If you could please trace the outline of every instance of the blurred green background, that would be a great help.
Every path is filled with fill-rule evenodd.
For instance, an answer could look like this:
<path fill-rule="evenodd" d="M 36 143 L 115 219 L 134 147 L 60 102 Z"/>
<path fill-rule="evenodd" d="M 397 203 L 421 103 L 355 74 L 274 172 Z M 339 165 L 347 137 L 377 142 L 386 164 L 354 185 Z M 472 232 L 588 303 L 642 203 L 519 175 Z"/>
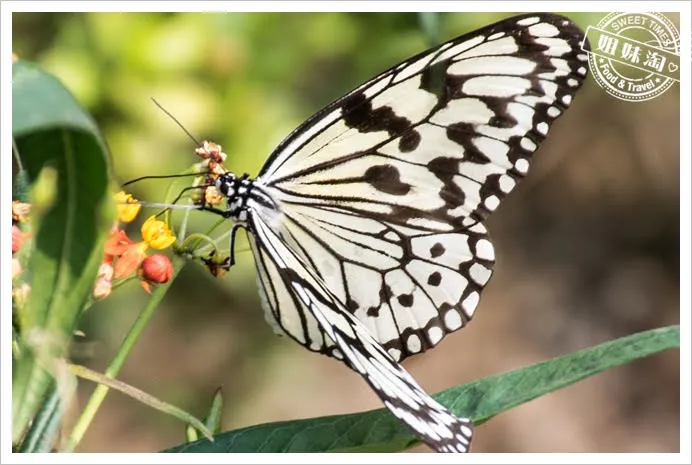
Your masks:
<path fill-rule="evenodd" d="M 573 105 L 551 130 L 551 135 L 536 156 L 531 174 L 488 221 L 496 245 L 497 265 L 472 325 L 448 338 L 436 349 L 404 364 L 430 393 L 488 375 L 517 368 L 634 332 L 679 322 L 679 86 L 652 101 L 633 103 L 611 98 L 589 78 Z M 153 96 L 197 138 L 219 142 L 228 155 L 227 168 L 255 175 L 276 144 L 311 114 L 374 75 L 432 45 L 416 13 L 177 13 L 173 14 L 107 13 L 17 13 L 13 15 L 13 52 L 57 75 L 97 120 L 111 149 L 115 176 L 119 182 L 146 175 L 177 173 L 196 161 L 193 142 L 149 100 Z M 350 412 L 382 406 L 362 380 L 339 363 L 311 353 L 271 332 L 259 306 L 251 254 L 238 253 L 238 265 L 223 279 L 213 279 L 203 267 L 191 264 L 184 269 L 118 378 L 202 417 L 217 386 L 225 393 L 224 430 L 263 422 Z M 679 451 L 679 354 L 671 351 L 608 372 L 503 414 L 478 428 L 473 451 L 534 452 Z M 155 451 L 184 442 L 184 425 L 119 394 L 110 393 L 79 450 L 106 452 Z M 102 372 L 148 296 L 133 282 L 90 310 L 80 327 L 89 339 L 75 347 L 77 361 Z M 439 16 L 438 40 L 446 40 L 511 15 L 500 13 L 447 13 Z M 167 181 L 143 181 L 131 190 L 141 200 L 162 201 Z M 598 23 L 603 14 L 566 14 L 584 28 Z M 216 219 L 200 214 L 194 218 L 199 231 Z M 79 402 L 82 406 L 94 385 L 81 383 Z"/>

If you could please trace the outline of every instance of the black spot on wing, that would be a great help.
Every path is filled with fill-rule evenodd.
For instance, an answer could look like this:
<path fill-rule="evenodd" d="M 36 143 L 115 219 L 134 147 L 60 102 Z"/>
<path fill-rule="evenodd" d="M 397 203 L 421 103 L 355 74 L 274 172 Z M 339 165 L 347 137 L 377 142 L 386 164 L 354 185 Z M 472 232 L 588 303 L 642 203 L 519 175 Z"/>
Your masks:
<path fill-rule="evenodd" d="M 407 118 L 396 115 L 391 107 L 385 106 L 373 109 L 371 101 L 367 99 L 365 95 L 361 93 L 357 93 L 347 98 L 342 103 L 343 120 L 348 127 L 356 129 L 360 132 L 369 132 L 386 131 L 392 136 L 396 136 L 407 130 L 412 124 Z"/>
<path fill-rule="evenodd" d="M 348 298 L 346 302 L 346 308 L 352 313 L 359 308 L 359 304 L 354 300 L 350 298 Z"/>
<path fill-rule="evenodd" d="M 459 165 L 459 159 L 451 157 L 439 157 L 430 161 L 427 166 L 430 171 L 439 179 L 443 182 L 443 186 L 438 193 L 449 209 L 464 204 L 466 196 L 464 192 L 454 181 L 454 176 L 458 175 Z"/>
<path fill-rule="evenodd" d="M 432 286 L 438 286 L 441 282 L 441 275 L 439 272 L 435 271 L 429 275 L 427 283 Z"/>
<path fill-rule="evenodd" d="M 379 315 L 379 307 L 369 307 L 366 312 L 367 315 L 373 317 L 378 317 Z"/>
<path fill-rule="evenodd" d="M 400 305 L 404 307 L 412 307 L 414 299 L 412 294 L 401 294 L 403 295 L 399 295 L 397 299 Z"/>
<path fill-rule="evenodd" d="M 405 195 L 410 192 L 411 186 L 408 184 L 401 181 L 399 170 L 395 167 L 391 165 L 376 165 L 368 168 L 363 176 L 363 180 L 371 185 L 376 189 L 382 192 L 393 195 Z"/>
<path fill-rule="evenodd" d="M 483 164 L 490 163 L 490 159 L 477 148 L 473 142 L 473 139 L 478 136 L 473 124 L 462 122 L 447 126 L 446 134 L 449 139 L 460 145 L 464 148 L 464 161 L 466 161 Z"/>
<path fill-rule="evenodd" d="M 438 97 L 438 102 L 444 102 L 448 101 L 448 88 L 449 90 L 447 69 L 449 65 L 449 61 L 446 60 L 425 68 L 421 74 L 420 88 Z"/>
<path fill-rule="evenodd" d="M 414 129 L 410 129 L 404 134 L 403 134 L 399 140 L 399 144 L 398 149 L 403 153 L 414 151 L 419 145 L 421 141 L 421 137 L 419 132 Z"/>
<path fill-rule="evenodd" d="M 380 288 L 379 295 L 379 297 L 381 302 L 388 302 L 392 298 L 393 294 L 389 285 L 385 284 Z"/>
<path fill-rule="evenodd" d="M 430 252 L 431 258 L 436 258 L 442 255 L 443 255 L 446 250 L 443 244 L 442 244 L 438 242 L 430 248 Z"/>

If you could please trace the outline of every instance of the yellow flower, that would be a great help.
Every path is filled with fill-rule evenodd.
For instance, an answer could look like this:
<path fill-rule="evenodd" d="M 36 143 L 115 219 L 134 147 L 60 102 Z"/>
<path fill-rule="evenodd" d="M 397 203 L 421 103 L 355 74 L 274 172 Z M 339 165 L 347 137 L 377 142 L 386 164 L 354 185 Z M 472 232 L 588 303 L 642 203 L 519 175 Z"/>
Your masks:
<path fill-rule="evenodd" d="M 155 216 L 151 216 L 142 224 L 141 232 L 144 242 L 154 249 L 164 249 L 170 246 L 175 242 L 176 238 L 165 222 L 157 220 Z"/>
<path fill-rule="evenodd" d="M 115 196 L 116 206 L 118 218 L 121 222 L 128 223 L 134 220 L 140 210 L 141 206 L 136 199 L 133 198 L 131 194 L 128 194 L 123 191 L 119 191 Z"/>

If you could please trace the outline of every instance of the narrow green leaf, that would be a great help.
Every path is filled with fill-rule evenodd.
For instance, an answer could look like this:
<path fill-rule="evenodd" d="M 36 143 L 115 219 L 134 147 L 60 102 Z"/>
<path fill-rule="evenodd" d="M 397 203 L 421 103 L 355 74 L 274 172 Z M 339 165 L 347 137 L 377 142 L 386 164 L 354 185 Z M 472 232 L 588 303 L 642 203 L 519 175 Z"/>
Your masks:
<path fill-rule="evenodd" d="M 50 390 L 40 409 L 30 427 L 24 440 L 18 452 L 31 453 L 51 452 L 60 424 L 61 413 L 60 408 L 60 396 L 56 385 L 53 382 Z"/>
<path fill-rule="evenodd" d="M 89 295 L 103 254 L 102 246 L 114 218 L 114 209 L 108 190 L 110 180 L 108 152 L 96 125 L 59 81 L 27 62 L 13 63 L 12 90 L 13 94 L 12 125 L 14 144 L 29 185 L 33 189 L 40 174 L 49 166 L 55 176 L 51 201 L 31 214 L 31 226 L 34 236 L 33 249 L 27 270 L 31 292 L 26 305 L 17 317 L 21 356 L 13 368 L 13 443 L 17 442 L 38 410 L 50 384 L 55 361 L 67 355 L 67 346 L 85 301 Z"/>
<path fill-rule="evenodd" d="M 679 325 L 635 334 L 531 366 L 506 373 L 485 378 L 440 392 L 435 398 L 451 409 L 455 414 L 473 418 L 476 425 L 504 411 L 548 393 L 560 389 L 601 371 L 671 348 L 679 347 Z M 164 451 L 189 453 L 212 452 L 390 452 L 399 451 L 418 443 L 407 428 L 400 423 L 385 408 L 362 413 L 265 424 L 245 428 L 216 435 L 214 444 L 204 440 L 180 445 Z"/>
<path fill-rule="evenodd" d="M 187 442 L 193 442 L 198 440 L 199 439 L 199 435 L 196 429 L 190 424 L 189 423 L 186 427 L 185 431 L 185 435 Z"/>
<path fill-rule="evenodd" d="M 221 418 L 223 407 L 223 394 L 222 389 L 220 386 L 215 393 L 210 409 L 204 421 L 206 427 L 215 434 L 220 432 L 221 424 Z"/>
<path fill-rule="evenodd" d="M 223 396 L 222 389 L 219 387 L 214 395 L 211 406 L 207 415 L 204 419 L 204 424 L 208 430 L 212 432 L 212 434 L 217 434 L 221 432 L 221 417 L 223 406 Z M 199 436 L 198 432 L 192 424 L 186 426 L 186 436 L 187 442 L 193 442 L 198 440 Z"/>

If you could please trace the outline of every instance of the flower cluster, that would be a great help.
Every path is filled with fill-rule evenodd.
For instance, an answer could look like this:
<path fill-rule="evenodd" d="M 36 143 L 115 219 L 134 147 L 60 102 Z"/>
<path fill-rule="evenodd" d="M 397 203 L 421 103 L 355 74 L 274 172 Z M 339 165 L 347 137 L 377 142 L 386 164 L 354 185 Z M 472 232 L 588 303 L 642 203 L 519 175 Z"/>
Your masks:
<path fill-rule="evenodd" d="M 114 279 L 119 280 L 126 279 L 136 275 L 141 279 L 141 285 L 147 292 L 151 292 L 151 285 L 162 284 L 169 281 L 173 272 L 173 266 L 167 256 L 159 253 L 147 255 L 149 249 L 163 250 L 169 247 L 175 243 L 176 238 L 166 223 L 151 216 L 144 222 L 141 228 L 142 241 L 135 241 L 128 237 L 127 233 L 121 228 L 119 223 L 129 223 L 137 217 L 141 206 L 131 195 L 121 191 L 115 195 L 117 212 L 119 221 L 112 229 L 104 247 L 104 257 L 101 264 L 93 294 L 95 298 L 100 299 L 107 297 L 111 291 Z"/>
<path fill-rule="evenodd" d="M 199 165 L 200 170 L 205 175 L 197 181 L 207 186 L 201 195 L 192 199 L 196 204 L 216 206 L 225 201 L 225 197 L 216 189 L 215 184 L 216 178 L 221 175 L 226 173 L 226 169 L 222 166 L 228 156 L 222 151 L 222 147 L 218 144 L 207 141 L 203 141 L 200 147 L 195 150 L 195 154 L 204 159 Z"/>
<path fill-rule="evenodd" d="M 16 255 L 24 247 L 25 241 L 31 237 L 31 233 L 24 233 L 19 225 L 27 221 L 30 210 L 30 205 L 26 203 L 22 203 L 17 201 L 13 201 L 12 206 L 12 263 L 11 268 L 12 284 L 12 295 L 14 304 L 20 306 L 24 304 L 28 297 L 30 289 L 29 285 L 19 279 L 23 271 L 20 260 Z"/>
<path fill-rule="evenodd" d="M 111 230 L 104 247 L 104 255 L 93 290 L 93 298 L 102 299 L 110 295 L 115 280 L 124 280 L 137 276 L 141 281 L 141 285 L 147 292 L 151 293 L 151 286 L 168 282 L 173 275 L 173 265 L 166 255 L 159 253 L 148 255 L 148 249 L 163 250 L 174 244 L 176 239 L 168 225 L 154 216 L 149 217 L 141 227 L 142 241 L 131 240 L 120 224 L 132 222 L 137 216 L 141 207 L 138 201 L 123 191 L 115 195 L 118 220 Z M 27 221 L 30 208 L 29 204 L 14 201 L 12 207 L 13 222 L 12 227 L 12 262 L 13 298 L 15 305 L 21 306 L 26 300 L 30 291 L 29 285 L 18 279 L 23 271 L 19 258 L 15 256 L 24 246 L 25 242 L 32 234 L 21 231 L 20 224 Z"/>

